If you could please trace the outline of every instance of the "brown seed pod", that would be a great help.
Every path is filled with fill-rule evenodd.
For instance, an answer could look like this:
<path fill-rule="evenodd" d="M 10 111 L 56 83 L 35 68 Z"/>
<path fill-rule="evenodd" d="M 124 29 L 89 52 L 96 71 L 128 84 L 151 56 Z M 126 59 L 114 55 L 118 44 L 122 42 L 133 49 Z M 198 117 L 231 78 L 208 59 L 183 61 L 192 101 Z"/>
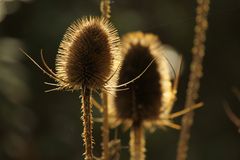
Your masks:
<path fill-rule="evenodd" d="M 56 60 L 56 74 L 59 85 L 65 88 L 75 89 L 79 89 L 83 86 L 86 86 L 88 88 L 97 89 L 103 87 L 109 77 L 113 72 L 116 68 L 116 62 L 118 59 L 119 55 L 118 53 L 120 44 L 116 29 L 112 25 L 109 21 L 103 18 L 91 17 L 78 20 L 71 25 L 68 29 L 60 45 L 58 53 Z"/>
<path fill-rule="evenodd" d="M 144 69 L 154 58 L 155 60 L 145 73 L 138 79 L 132 83 L 128 84 L 127 86 L 129 89 L 125 91 L 116 92 L 116 96 L 113 101 L 115 108 L 115 113 L 118 118 L 122 121 L 130 121 L 134 125 L 141 125 L 145 121 L 150 121 L 158 119 L 161 113 L 168 112 L 166 109 L 171 98 L 172 92 L 172 86 L 170 81 L 170 77 L 168 69 L 168 65 L 163 58 L 161 46 L 157 36 L 150 34 L 145 34 L 141 32 L 136 32 L 125 35 L 122 39 L 122 53 L 124 57 L 120 72 L 119 73 L 119 78 L 117 84 L 121 84 L 131 80 L 144 70 Z"/>

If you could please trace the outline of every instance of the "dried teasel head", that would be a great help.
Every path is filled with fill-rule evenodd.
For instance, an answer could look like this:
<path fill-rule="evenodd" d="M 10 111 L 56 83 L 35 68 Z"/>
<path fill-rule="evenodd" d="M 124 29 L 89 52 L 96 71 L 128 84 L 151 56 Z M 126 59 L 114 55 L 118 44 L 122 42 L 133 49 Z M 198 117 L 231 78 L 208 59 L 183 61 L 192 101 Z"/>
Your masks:
<path fill-rule="evenodd" d="M 60 87 L 74 90 L 79 89 L 83 86 L 93 89 L 97 89 L 101 88 L 108 82 L 111 75 L 117 67 L 117 62 L 119 59 L 119 49 L 120 43 L 117 31 L 109 21 L 103 18 L 91 17 L 86 17 L 76 21 L 68 28 L 60 45 L 58 53 L 56 60 L 56 79 Z"/>
<path fill-rule="evenodd" d="M 56 74 L 51 70 L 44 59 L 42 52 L 41 56 L 45 69 L 40 66 L 34 59 L 29 56 L 26 52 L 22 51 L 37 67 L 50 77 L 57 81 L 57 84 L 49 83 L 45 83 L 58 87 L 48 91 L 65 89 L 68 90 L 81 90 L 82 104 L 82 110 L 83 114 L 82 118 L 84 127 L 82 136 L 84 141 L 85 151 L 84 155 L 86 160 L 94 159 L 92 150 L 93 148 L 92 125 L 92 112 L 90 100 L 92 90 L 114 88 L 113 86 L 109 85 L 110 80 L 114 79 L 114 74 L 117 73 L 118 65 L 117 61 L 120 61 L 119 52 L 120 41 L 117 34 L 117 30 L 111 25 L 109 21 L 103 18 L 92 17 L 88 17 L 76 21 L 68 28 L 60 45 L 56 60 Z"/>
<path fill-rule="evenodd" d="M 116 92 L 116 97 L 109 98 L 109 102 L 114 106 L 113 110 L 111 112 L 116 115 L 117 119 L 122 122 L 126 122 L 129 126 L 133 125 L 136 126 L 159 119 L 160 116 L 166 114 L 170 112 L 171 108 L 169 108 L 172 94 L 172 87 L 170 79 L 169 69 L 169 65 L 164 59 L 162 46 L 157 36 L 150 34 L 145 34 L 141 32 L 134 32 L 125 35 L 122 39 L 122 48 L 123 60 L 121 68 L 119 72 L 119 78 L 116 84 L 121 84 L 126 82 L 132 79 L 142 72 L 147 65 L 154 59 L 154 61 L 144 74 L 138 79 L 132 83 L 131 83 L 126 86 L 130 89 L 120 92 Z"/>

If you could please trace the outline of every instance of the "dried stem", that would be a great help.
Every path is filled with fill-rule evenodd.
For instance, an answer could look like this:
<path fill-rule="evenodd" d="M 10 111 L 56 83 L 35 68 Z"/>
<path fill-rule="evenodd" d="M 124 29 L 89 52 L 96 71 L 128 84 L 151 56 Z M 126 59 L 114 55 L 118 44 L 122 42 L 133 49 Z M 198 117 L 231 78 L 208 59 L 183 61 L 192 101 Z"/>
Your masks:
<path fill-rule="evenodd" d="M 103 110 L 103 124 L 102 129 L 103 145 L 103 160 L 109 160 L 109 146 L 108 148 L 109 140 L 109 128 L 108 113 L 107 95 L 106 93 L 102 93 Z"/>
<path fill-rule="evenodd" d="M 109 160 L 109 146 L 108 148 L 109 140 L 109 129 L 108 112 L 107 95 L 106 93 L 102 93 L 103 111 L 103 124 L 102 128 L 103 146 L 102 145 L 103 153 L 103 160 Z M 111 11 L 110 6 L 110 0 L 101 0 L 100 9 L 102 13 L 102 17 L 103 17 L 109 20 Z"/>
<path fill-rule="evenodd" d="M 198 97 L 198 92 L 200 85 L 200 79 L 202 76 L 202 64 L 203 58 L 205 54 L 205 47 L 206 31 L 208 27 L 207 14 L 208 16 L 209 6 L 210 0 L 197 0 L 198 5 L 196 9 L 197 14 L 196 19 L 195 33 L 194 44 L 192 49 L 193 59 L 191 65 L 191 71 L 189 80 L 188 84 L 187 95 L 185 105 L 186 107 L 190 107 L 194 105 L 195 101 Z M 183 116 L 182 121 L 182 128 L 178 145 L 177 156 L 176 160 L 186 160 L 187 156 L 188 147 L 188 143 L 190 136 L 190 130 L 193 123 L 194 112 L 192 111 Z"/>
<path fill-rule="evenodd" d="M 101 5 L 100 3 L 101 6 L 100 7 L 102 14 L 103 17 L 107 19 L 111 18 L 110 17 L 111 10 L 110 5 L 110 0 L 101 0 Z"/>
<path fill-rule="evenodd" d="M 84 156 L 85 154 L 85 160 L 93 160 L 93 145 L 92 128 L 92 108 L 90 102 L 91 93 L 91 89 L 87 88 L 84 85 L 82 88 L 82 108 L 83 117 L 82 115 L 83 125 L 84 127 L 82 136 L 83 138 L 85 149 Z"/>
<path fill-rule="evenodd" d="M 136 127 L 132 127 L 130 133 L 130 150 L 131 160 L 144 160 L 145 158 L 145 141 L 144 130 L 142 126 L 138 126 Z"/>

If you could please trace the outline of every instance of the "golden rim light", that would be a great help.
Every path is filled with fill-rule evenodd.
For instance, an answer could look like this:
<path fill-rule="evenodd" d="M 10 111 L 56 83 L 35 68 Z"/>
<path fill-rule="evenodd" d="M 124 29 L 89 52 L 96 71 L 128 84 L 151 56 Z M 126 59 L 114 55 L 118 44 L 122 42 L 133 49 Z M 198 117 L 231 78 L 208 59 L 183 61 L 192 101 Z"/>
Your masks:
<path fill-rule="evenodd" d="M 58 78 L 57 80 L 60 86 L 64 88 L 74 89 L 81 89 L 82 85 L 86 86 L 93 89 L 98 89 L 104 86 L 111 74 L 116 70 L 119 60 L 119 53 L 120 41 L 118 36 L 117 31 L 111 23 L 107 20 L 103 18 L 93 17 L 85 17 L 74 22 L 67 30 L 60 45 L 56 59 L 56 74 Z"/>
<path fill-rule="evenodd" d="M 158 38 L 158 37 L 153 34 L 145 34 L 141 32 L 133 32 L 127 34 L 123 36 L 122 41 L 122 53 L 123 59 L 122 68 L 120 69 L 124 69 L 125 66 L 123 65 L 130 50 L 134 47 L 139 46 L 145 48 L 149 50 L 147 54 L 151 54 L 149 55 L 155 60 L 153 66 L 155 63 L 156 67 L 156 71 L 158 75 L 158 80 L 160 93 L 158 99 L 159 97 L 160 102 L 158 106 L 158 116 L 156 117 L 156 113 L 151 113 L 153 114 L 153 118 L 149 118 L 143 119 L 143 124 L 147 127 L 149 123 L 153 122 L 153 120 L 167 117 L 171 111 L 173 104 L 173 100 L 175 97 L 172 91 L 172 86 L 169 71 L 169 65 L 166 60 L 165 60 L 163 55 L 164 50 Z M 109 104 L 112 106 L 116 106 L 110 108 L 111 109 L 110 114 L 115 115 L 110 117 L 115 117 L 112 123 L 115 123 L 114 126 L 119 124 L 122 122 L 126 124 L 126 126 L 130 127 L 134 122 L 133 118 L 127 118 L 119 116 L 118 116 L 122 106 L 117 106 L 116 105 L 115 100 L 120 97 L 110 95 L 109 98 Z M 123 106 L 129 108 L 129 112 L 131 112 L 131 106 Z M 138 56 L 135 56 L 136 60 L 140 58 L 142 58 Z M 152 85 L 150 84 L 146 82 L 146 85 Z M 149 107 L 147 106 L 142 106 L 145 107 Z M 121 77 L 118 78 L 121 79 Z M 143 77 L 145 76 L 144 74 Z"/>

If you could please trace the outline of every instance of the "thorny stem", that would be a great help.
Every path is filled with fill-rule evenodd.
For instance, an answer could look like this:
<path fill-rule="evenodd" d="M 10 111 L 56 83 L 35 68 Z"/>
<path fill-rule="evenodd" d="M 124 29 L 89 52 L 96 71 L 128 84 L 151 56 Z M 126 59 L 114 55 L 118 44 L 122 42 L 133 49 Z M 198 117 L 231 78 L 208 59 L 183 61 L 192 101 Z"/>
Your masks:
<path fill-rule="evenodd" d="M 197 14 L 196 19 L 195 33 L 194 44 L 192 49 L 193 59 L 191 65 L 191 71 L 188 84 L 186 100 L 185 105 L 187 107 L 193 106 L 195 103 L 195 101 L 198 97 L 198 92 L 200 85 L 200 79 L 202 76 L 202 64 L 203 58 L 205 54 L 205 47 L 206 31 L 208 27 L 207 15 L 208 15 L 209 10 L 209 6 L 210 0 L 197 0 L 198 5 L 196 9 Z M 188 142 L 190 138 L 190 130 L 193 123 L 194 112 L 192 111 L 183 116 L 182 121 L 182 129 L 180 134 L 180 138 L 178 143 L 177 156 L 176 160 L 186 160 L 187 156 L 188 146 Z"/>
<path fill-rule="evenodd" d="M 102 130 L 103 144 L 102 149 L 103 147 L 103 160 L 109 160 L 109 146 L 108 148 L 109 140 L 109 129 L 108 112 L 107 95 L 106 93 L 102 93 L 103 111 L 103 123 Z M 102 13 L 102 17 L 108 19 L 110 18 L 111 9 L 110 6 L 110 0 L 101 0 L 100 9 Z"/>
<path fill-rule="evenodd" d="M 102 14 L 103 17 L 107 19 L 111 18 L 110 17 L 111 10 L 110 5 L 110 0 L 101 0 L 101 5 L 100 3 L 101 6 L 100 7 Z"/>
<path fill-rule="evenodd" d="M 130 148 L 131 160 L 144 160 L 145 158 L 145 143 L 144 130 L 142 126 L 134 126 L 131 128 L 130 135 Z"/>
<path fill-rule="evenodd" d="M 106 93 L 102 93 L 103 109 L 103 124 L 102 129 L 103 145 L 103 160 L 109 160 L 109 146 L 108 148 L 109 140 L 109 128 L 108 113 L 107 95 Z"/>
<path fill-rule="evenodd" d="M 83 125 L 84 127 L 82 135 L 84 143 L 85 149 L 84 156 L 85 154 L 85 160 L 93 160 L 93 145 L 92 128 L 92 108 L 90 102 L 91 93 L 91 89 L 88 88 L 84 86 L 82 88 L 82 95 L 81 93 L 82 99 L 82 105 L 81 107 L 83 115 L 82 114 Z"/>

